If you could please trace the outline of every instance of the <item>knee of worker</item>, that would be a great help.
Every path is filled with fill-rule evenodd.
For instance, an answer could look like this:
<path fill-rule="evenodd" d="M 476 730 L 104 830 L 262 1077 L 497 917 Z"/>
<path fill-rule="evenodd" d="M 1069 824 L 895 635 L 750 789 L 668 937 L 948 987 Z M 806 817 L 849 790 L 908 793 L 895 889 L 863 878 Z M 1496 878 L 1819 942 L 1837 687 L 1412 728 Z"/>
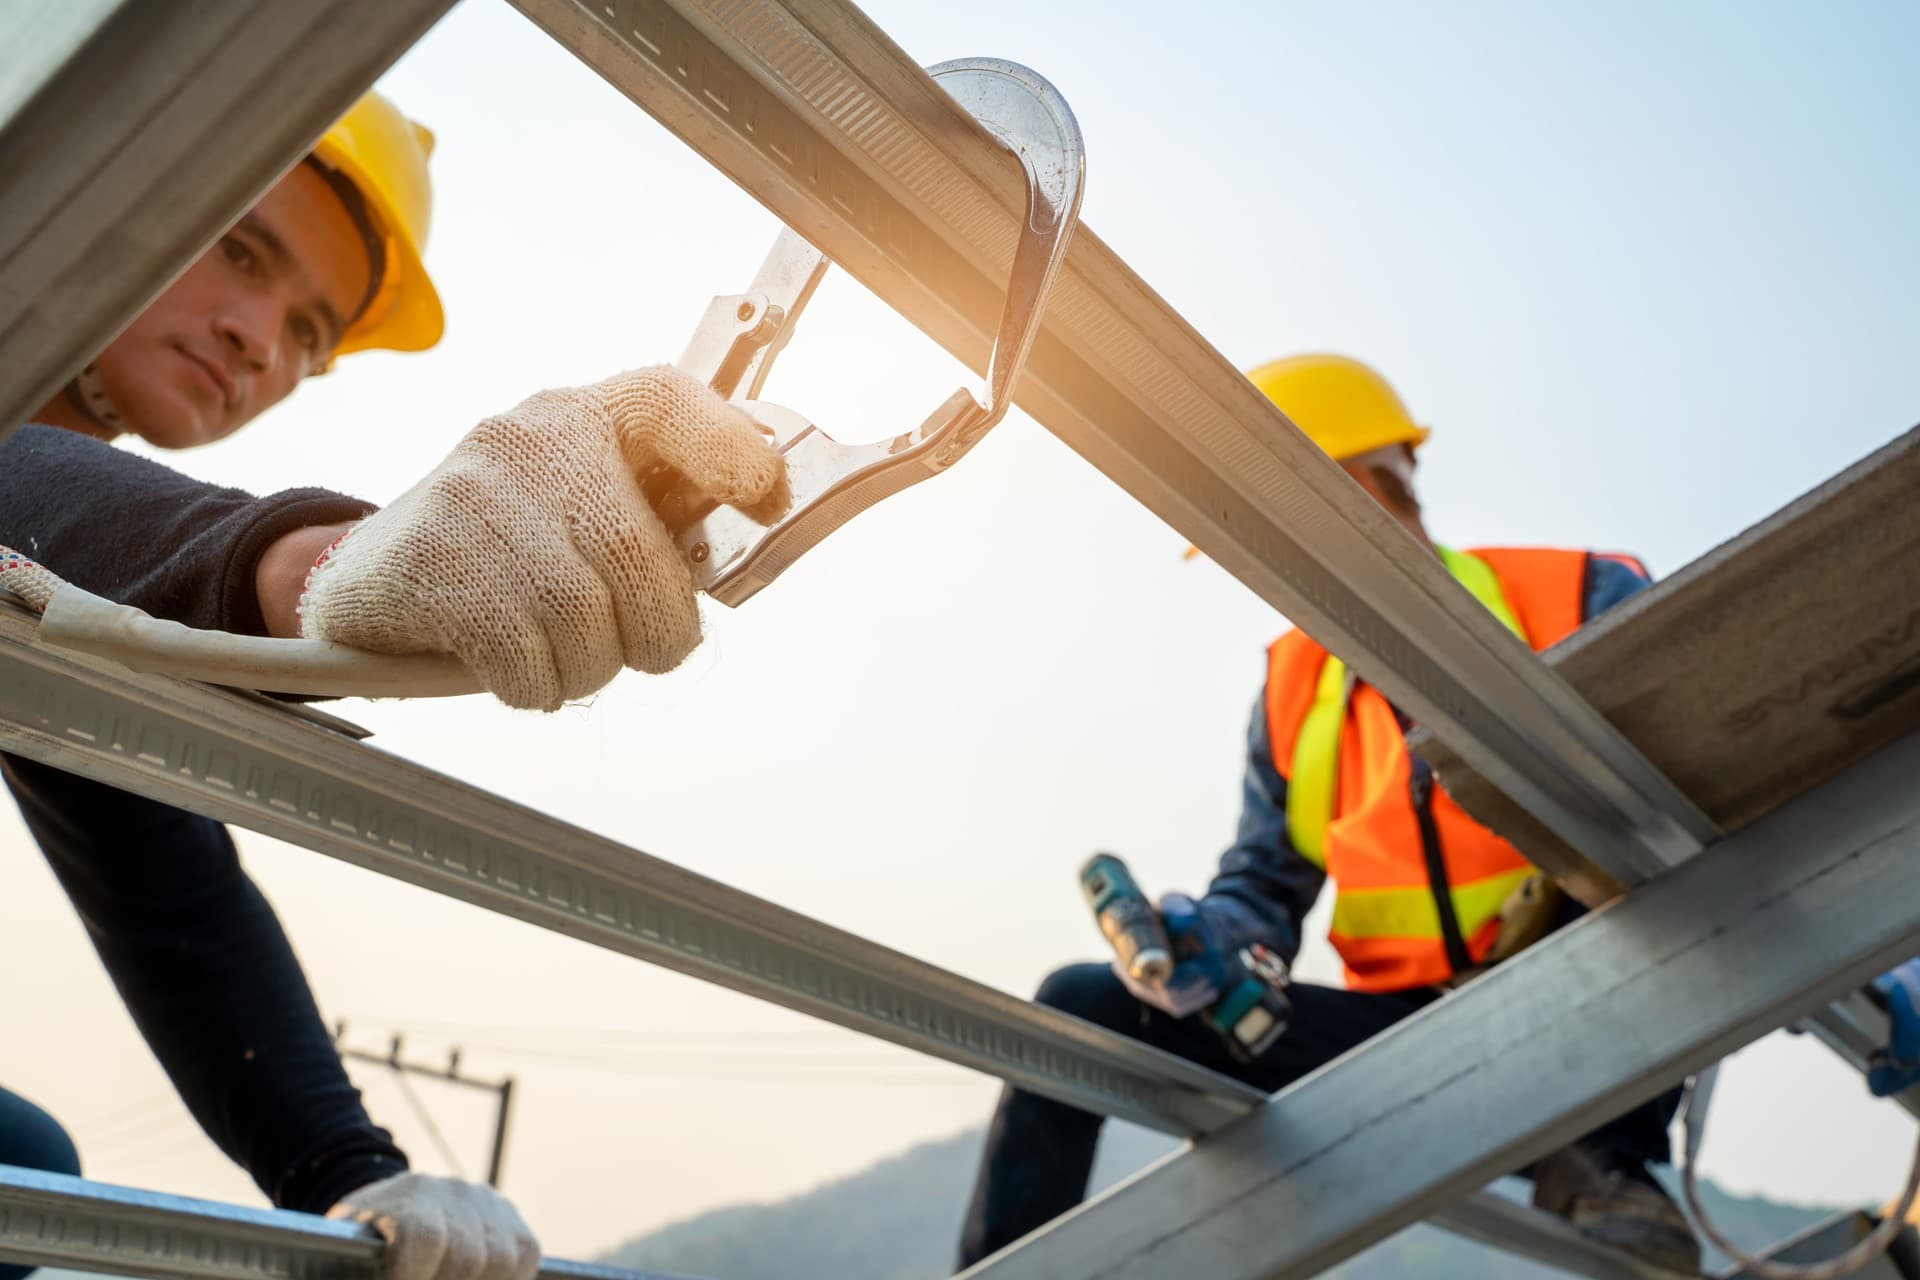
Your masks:
<path fill-rule="evenodd" d="M 0 1164 L 76 1176 L 81 1172 L 78 1152 L 71 1138 L 58 1120 L 31 1102 L 0 1089 Z"/>
<path fill-rule="evenodd" d="M 75 1176 L 81 1173 L 77 1149 L 63 1126 L 52 1116 L 34 1104 L 4 1090 L 0 1090 L 0 1164 Z M 0 1280 L 22 1280 L 35 1272 L 34 1266 L 0 1262 Z"/>
<path fill-rule="evenodd" d="M 1067 966 L 1050 973 L 1042 982 L 1034 997 L 1035 1002 L 1110 1029 L 1124 1030 L 1139 1020 L 1142 1006 L 1126 989 L 1107 964 L 1085 963 Z"/>

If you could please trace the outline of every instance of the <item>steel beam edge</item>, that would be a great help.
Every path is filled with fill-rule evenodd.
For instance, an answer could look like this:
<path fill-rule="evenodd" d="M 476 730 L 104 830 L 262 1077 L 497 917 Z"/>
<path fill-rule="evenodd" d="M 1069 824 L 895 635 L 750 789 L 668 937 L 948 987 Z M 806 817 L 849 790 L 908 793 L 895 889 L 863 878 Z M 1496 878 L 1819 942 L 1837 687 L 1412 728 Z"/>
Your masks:
<path fill-rule="evenodd" d="M 0 605 L 0 748 L 257 831 L 423 887 L 1004 1079 L 1079 1106 L 1185 1136 L 1209 1132 L 1258 1104 L 1261 1092 L 1158 1050 L 982 985 L 459 782 L 251 698 L 160 677 L 137 675 L 106 661 L 34 644 L 32 615 Z"/>
<path fill-rule="evenodd" d="M 382 1280 L 386 1243 L 369 1226 L 284 1210 L 243 1207 L 94 1182 L 66 1175 L 0 1165 L 0 1260 L 160 1280 Z M 666 1274 L 543 1258 L 537 1280 L 676 1280 Z"/>
<path fill-rule="evenodd" d="M 1920 735 L 1911 735 L 1837 775 L 1614 905 L 1586 917 L 1273 1098 L 1261 1109 L 967 1273 L 994 1279 L 1195 1275 L 1286 1280 L 1313 1275 L 1501 1173 L 1517 1169 L 1913 953 L 1920 927 L 1920 800 Z"/>
<path fill-rule="evenodd" d="M 1438 1210 L 1425 1220 L 1428 1225 L 1587 1280 L 1699 1280 L 1698 1275 L 1671 1272 L 1589 1239 L 1561 1218 L 1485 1191 Z"/>
<path fill-rule="evenodd" d="M 0 12 L 0 42 L 8 64 L 0 73 L 0 191 L 0 405 L 0 442 L 52 396 L 282 173 L 450 6 L 454 0 L 313 0 L 293 7 L 269 0 L 78 0 L 57 5 L 12 5 Z"/>
<path fill-rule="evenodd" d="M 1265 599 L 1340 655 L 1586 857 L 1642 880 L 1695 852 L 1718 833 L 1711 822 L 1625 739 L 1455 583 L 1206 341 L 1084 226 L 1077 231 L 1016 398 L 1022 407 Z M 525 14 L 950 352 L 979 370 L 996 326 L 1024 194 L 1016 165 L 914 62 L 847 0 L 513 0 Z M 1547 869 L 1603 898 L 1619 892 L 1616 877 L 1577 856 Z"/>

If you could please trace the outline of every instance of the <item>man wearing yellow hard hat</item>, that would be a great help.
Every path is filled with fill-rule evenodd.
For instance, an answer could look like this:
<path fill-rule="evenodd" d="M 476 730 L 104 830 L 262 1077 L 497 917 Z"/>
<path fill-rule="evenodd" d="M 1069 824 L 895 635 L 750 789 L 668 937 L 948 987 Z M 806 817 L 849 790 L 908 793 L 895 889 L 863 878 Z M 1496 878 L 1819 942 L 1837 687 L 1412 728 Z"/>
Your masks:
<path fill-rule="evenodd" d="M 159 616 L 218 631 L 334 639 L 379 652 L 454 652 L 513 706 L 551 708 L 594 691 L 625 666 L 660 672 L 678 663 L 700 638 L 689 574 L 636 483 L 636 472 L 665 462 L 723 503 L 766 503 L 781 494 L 782 464 L 751 423 L 701 385 L 666 367 L 638 370 L 589 387 L 544 392 L 473 428 L 440 466 L 384 510 L 342 494 L 303 488 L 262 497 L 203 483 L 111 446 L 126 433 L 175 450 L 227 437 L 341 355 L 369 349 L 425 350 L 442 336 L 442 304 L 421 260 L 430 222 L 429 132 L 371 93 L 0 450 L 0 540 L 77 585 Z M 141 1030 L 202 1128 L 280 1206 L 368 1221 L 393 1240 L 388 1269 L 394 1280 L 528 1280 L 538 1264 L 538 1244 L 511 1205 L 489 1188 L 416 1174 L 350 1085 L 289 942 L 221 824 L 24 759 L 0 757 L 7 783 Z M 0 1163 L 78 1173 L 78 1156 L 59 1123 L 23 1099 L 0 1090 Z"/>
<path fill-rule="evenodd" d="M 1270 647 L 1265 688 L 1251 715 L 1240 825 L 1204 897 L 1168 894 L 1158 907 L 1183 956 L 1163 982 L 1142 981 L 1116 964 L 1076 964 L 1050 974 L 1035 999 L 1275 1092 L 1324 1065 L 1578 912 L 1550 890 L 1517 850 L 1456 807 L 1405 744 L 1408 719 L 1306 635 L 1291 630 Z M 1429 436 L 1378 372 L 1345 356 L 1309 353 L 1253 368 L 1250 379 L 1496 616 L 1538 651 L 1647 585 L 1646 569 L 1629 557 L 1578 551 L 1496 548 L 1457 552 L 1428 537 L 1413 481 L 1417 452 Z M 1649 1168 L 1669 1161 L 1667 1132 L 1678 1092 L 1629 1112 L 1530 1168 L 1536 1205 L 1569 1219 L 1582 1232 L 1680 1273 L 1698 1273 L 1699 1250 L 1685 1219 Z M 1102 1117 L 1011 1087 L 996 1110 L 962 1238 L 961 1265 L 970 1265 L 1065 1212 L 1083 1198 Z M 1329 879 L 1336 888 L 1329 938 L 1345 963 L 1345 990 L 1291 983 L 1292 1025 L 1263 1053 L 1247 1062 L 1196 1014 L 1219 999 L 1235 955 L 1255 944 L 1291 963 L 1301 944 L 1301 922 Z M 1446 1064 L 1407 1063 L 1409 1071 L 1443 1070 Z"/>

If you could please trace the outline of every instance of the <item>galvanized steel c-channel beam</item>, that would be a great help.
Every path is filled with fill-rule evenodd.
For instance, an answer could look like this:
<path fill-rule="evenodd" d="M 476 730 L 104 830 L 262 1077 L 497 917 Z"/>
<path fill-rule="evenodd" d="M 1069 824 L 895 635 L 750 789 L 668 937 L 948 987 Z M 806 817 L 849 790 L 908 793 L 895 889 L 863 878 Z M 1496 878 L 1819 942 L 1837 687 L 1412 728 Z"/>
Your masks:
<path fill-rule="evenodd" d="M 990 1074 L 1077 1105 L 1184 1136 L 1212 1131 L 1257 1104 L 1260 1092 L 1175 1057 L 971 981 L 428 770 L 286 712 L 282 705 L 164 678 L 136 675 L 110 662 L 36 645 L 31 614 L 0 603 L 0 748 L 246 827 L 429 889 Z"/>
<path fill-rule="evenodd" d="M 369 1227 L 296 1212 L 228 1205 L 97 1183 L 54 1173 L 0 1166 L 0 1260 L 163 1280 L 382 1280 L 386 1245 Z M 535 1280 L 674 1280 L 656 1273 L 543 1258 Z"/>

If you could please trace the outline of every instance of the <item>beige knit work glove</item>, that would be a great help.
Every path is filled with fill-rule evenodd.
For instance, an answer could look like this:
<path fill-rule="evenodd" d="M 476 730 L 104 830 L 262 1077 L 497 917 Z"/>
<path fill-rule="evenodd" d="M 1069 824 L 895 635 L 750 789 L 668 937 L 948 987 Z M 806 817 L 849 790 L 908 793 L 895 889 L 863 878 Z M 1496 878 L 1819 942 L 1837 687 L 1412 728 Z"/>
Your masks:
<path fill-rule="evenodd" d="M 327 1217 L 371 1225 L 389 1244 L 384 1272 L 385 1280 L 532 1280 L 542 1259 L 537 1239 L 511 1203 L 487 1186 L 424 1174 L 404 1173 L 370 1184 L 346 1196 L 328 1211 Z"/>
<path fill-rule="evenodd" d="M 700 641 L 699 612 L 689 571 L 664 526 L 642 497 L 637 477 L 660 462 L 674 467 L 708 496 L 768 520 L 788 502 L 783 461 L 750 419 L 700 382 L 669 366 L 653 366 L 586 387 L 543 392 L 473 429 L 435 470 L 386 508 L 357 524 L 312 570 L 301 604 L 302 634 L 380 653 L 453 653 L 508 705 L 549 710 L 598 690 L 626 666 L 657 674 L 677 666 Z"/>

